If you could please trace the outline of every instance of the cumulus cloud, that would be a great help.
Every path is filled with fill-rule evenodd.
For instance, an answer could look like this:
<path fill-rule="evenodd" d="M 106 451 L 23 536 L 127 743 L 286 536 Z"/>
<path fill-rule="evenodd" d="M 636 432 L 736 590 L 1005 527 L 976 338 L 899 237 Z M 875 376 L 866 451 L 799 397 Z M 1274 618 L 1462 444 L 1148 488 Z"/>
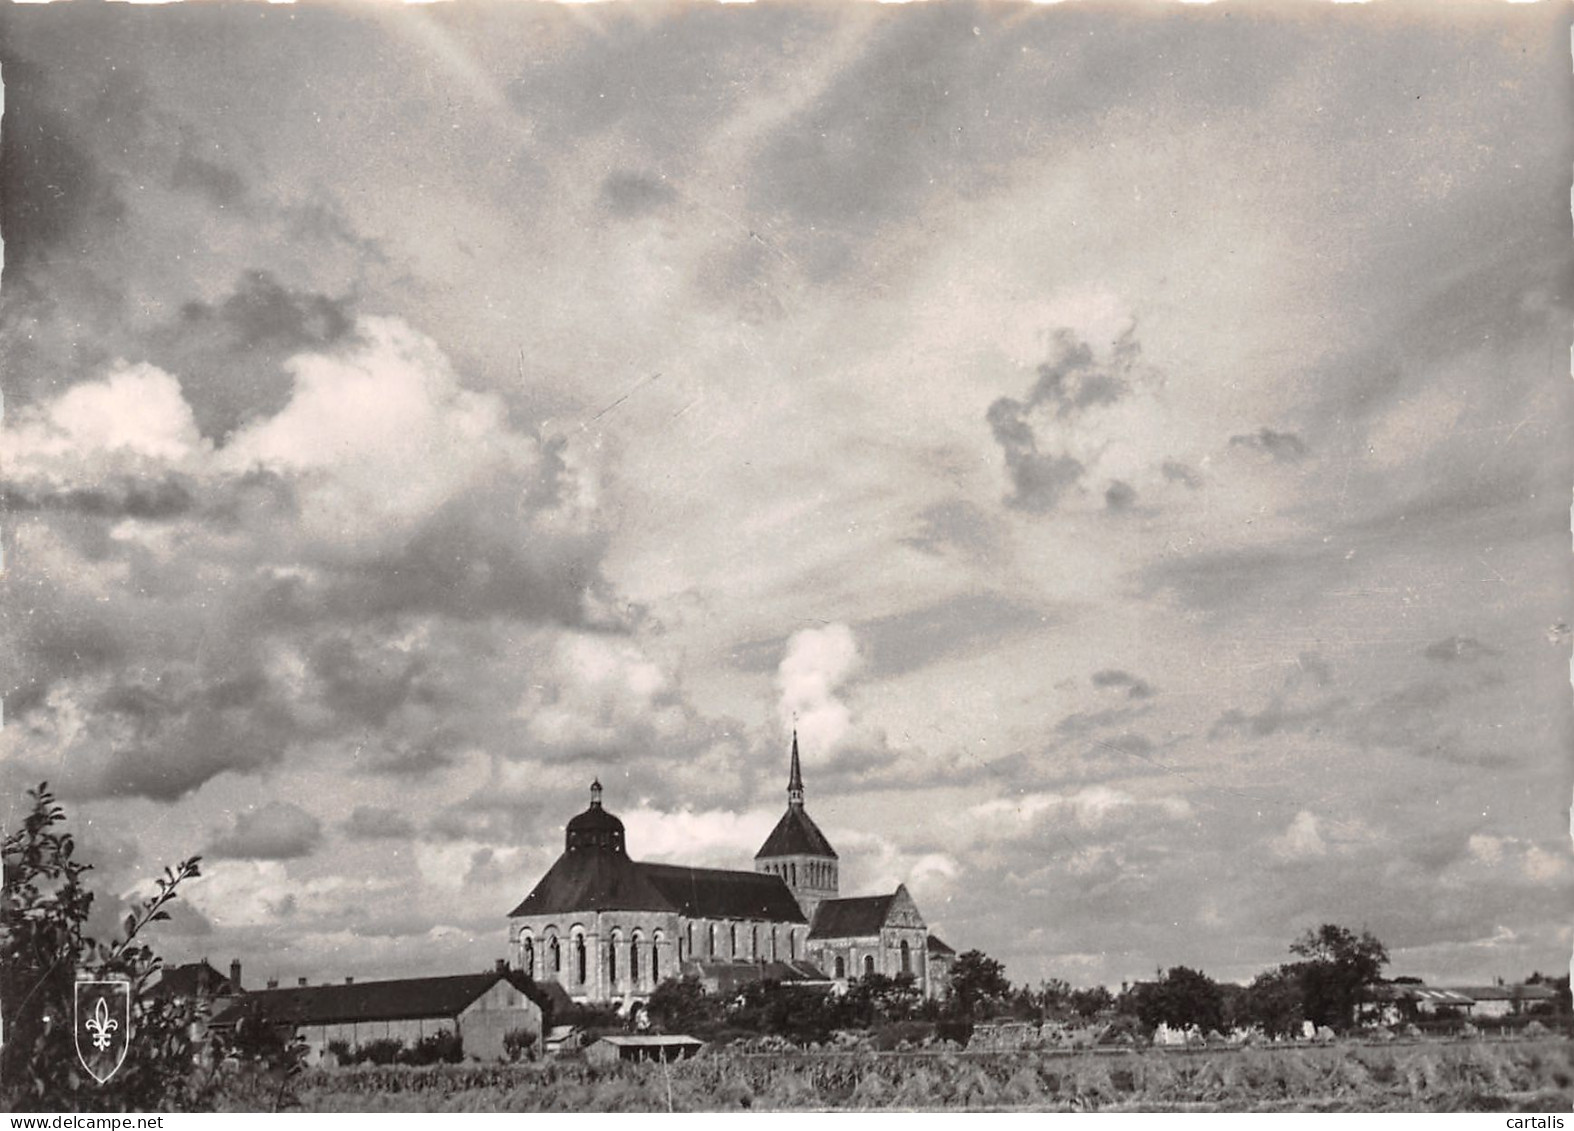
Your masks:
<path fill-rule="evenodd" d="M 1327 855 L 1328 847 L 1322 836 L 1316 816 L 1308 810 L 1300 810 L 1281 835 L 1272 840 L 1270 847 L 1274 854 L 1284 859 L 1296 860 Z"/>
<path fill-rule="evenodd" d="M 553 641 L 547 658 L 515 711 L 536 748 L 561 756 L 614 755 L 633 739 L 658 748 L 671 744 L 690 720 L 683 702 L 663 669 L 628 640 L 582 633 L 565 633 Z"/>
<path fill-rule="evenodd" d="M 1011 488 L 1005 500 L 1012 508 L 1046 514 L 1096 491 L 1104 509 L 1113 512 L 1129 510 L 1148 494 L 1178 482 L 1195 489 L 1201 482 L 1173 456 L 1173 422 L 1156 374 L 1141 364 L 1141 351 L 1130 324 L 1109 348 L 1098 351 L 1076 332 L 1064 328 L 1052 335 L 1051 357 L 1038 367 L 1036 380 L 1024 399 L 1000 397 L 991 404 L 985 417 L 1004 459 Z"/>
<path fill-rule="evenodd" d="M 837 751 L 852 729 L 852 711 L 838 693 L 860 668 L 862 657 L 852 630 L 846 624 L 832 624 L 824 627 L 800 630 L 789 639 L 777 672 L 778 715 L 784 728 L 797 728 L 808 757 L 825 759 Z"/>
<path fill-rule="evenodd" d="M 300 354 L 287 364 L 295 380 L 292 398 L 280 412 L 238 431 L 221 452 L 224 466 L 238 472 L 261 468 L 293 476 L 300 485 L 301 519 L 307 531 L 315 536 L 361 544 L 402 535 L 411 521 L 434 513 L 443 503 L 504 478 L 527 484 L 540 457 L 537 443 L 507 426 L 505 406 L 497 396 L 465 390 L 437 344 L 394 318 L 364 318 L 358 328 L 363 340 L 355 349 L 333 354 Z"/>
<path fill-rule="evenodd" d="M 1468 838 L 1467 846 L 1471 859 L 1501 875 L 1506 872 L 1509 878 L 1529 881 L 1533 884 L 1554 884 L 1574 874 L 1574 863 L 1566 846 L 1559 846 L 1555 851 L 1518 837 L 1475 833 Z"/>
<path fill-rule="evenodd" d="M 117 362 L 102 378 L 73 385 L 52 401 L 23 408 L 6 427 L 4 442 L 8 480 L 25 482 L 37 479 L 84 487 L 94 486 L 99 479 L 118 475 L 195 470 L 211 450 L 201 435 L 176 377 L 153 365 Z"/>
<path fill-rule="evenodd" d="M 13 415 L 0 433 L 7 464 L 7 499 L 35 520 L 13 529 L 12 582 L 34 592 L 31 610 L 0 625 L 11 724 L 0 735 L 0 758 L 15 772 L 52 778 L 69 795 L 134 794 L 173 800 L 228 770 L 256 773 L 298 749 L 355 734 L 358 765 L 376 772 L 420 774 L 445 766 L 480 736 L 506 745 L 520 728 L 495 686 L 508 674 L 486 664 L 487 651 L 544 626 L 620 625 L 601 567 L 594 462 L 561 439 L 545 439 L 516 427 L 497 396 L 468 391 L 436 344 L 395 319 L 366 319 L 331 353 L 300 353 L 289 363 L 296 383 L 287 403 L 216 444 L 202 435 L 176 376 L 154 366 L 121 364 Z M 612 707 L 603 652 L 621 655 L 615 636 L 554 643 L 550 628 L 542 639 L 551 660 L 535 682 L 555 699 L 560 722 L 579 708 L 606 747 L 627 715 Z M 651 668 L 623 655 L 624 682 L 650 737 L 670 737 L 677 697 Z M 554 716 L 549 703 L 535 725 L 549 729 Z"/>
<path fill-rule="evenodd" d="M 1092 785 L 1070 794 L 1051 792 L 1028 793 L 1016 798 L 1001 798 L 980 803 L 971 809 L 972 815 L 979 819 L 980 836 L 1011 836 L 1015 830 L 1034 825 L 1046 817 L 1066 817 L 1082 828 L 1093 829 L 1107 825 L 1116 819 L 1140 812 L 1161 816 L 1170 820 L 1181 820 L 1191 816 L 1192 808 L 1186 798 L 1175 796 L 1144 798 L 1106 785 Z"/>
<path fill-rule="evenodd" d="M 260 807 L 236 813 L 231 828 L 220 833 L 209 845 L 206 854 L 216 858 L 263 860 L 285 860 L 307 855 L 322 842 L 322 827 L 317 818 L 291 802 L 271 801 Z"/>

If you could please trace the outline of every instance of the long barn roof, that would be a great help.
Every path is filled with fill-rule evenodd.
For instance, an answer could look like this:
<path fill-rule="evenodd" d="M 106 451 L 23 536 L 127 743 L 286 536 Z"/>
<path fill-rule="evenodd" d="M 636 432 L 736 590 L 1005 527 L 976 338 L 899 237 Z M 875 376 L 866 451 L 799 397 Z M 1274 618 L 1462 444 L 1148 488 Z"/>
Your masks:
<path fill-rule="evenodd" d="M 549 1001 L 545 994 L 521 975 L 495 971 L 487 973 L 282 988 L 250 992 L 235 1000 L 214 1018 L 214 1025 L 232 1024 L 256 1008 L 268 1021 L 315 1025 L 456 1017 L 501 980 L 507 980 L 539 1005 Z"/>

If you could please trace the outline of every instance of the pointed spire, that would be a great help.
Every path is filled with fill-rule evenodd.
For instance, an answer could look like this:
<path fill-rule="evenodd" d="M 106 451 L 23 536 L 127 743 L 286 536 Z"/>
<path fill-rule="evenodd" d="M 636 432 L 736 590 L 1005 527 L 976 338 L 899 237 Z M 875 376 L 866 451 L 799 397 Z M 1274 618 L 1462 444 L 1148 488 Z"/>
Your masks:
<path fill-rule="evenodd" d="M 790 775 L 788 789 L 789 806 L 802 807 L 804 800 L 804 789 L 801 768 L 797 734 L 794 728 L 792 742 Z"/>

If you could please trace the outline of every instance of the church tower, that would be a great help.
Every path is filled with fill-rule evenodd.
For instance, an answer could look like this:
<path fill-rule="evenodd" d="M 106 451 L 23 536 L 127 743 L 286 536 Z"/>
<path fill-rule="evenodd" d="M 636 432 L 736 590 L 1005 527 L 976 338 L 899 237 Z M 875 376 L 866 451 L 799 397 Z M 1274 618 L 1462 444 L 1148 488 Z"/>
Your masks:
<path fill-rule="evenodd" d="M 797 736 L 794 730 L 792 742 L 787 810 L 754 858 L 756 872 L 779 875 L 787 884 L 807 920 L 812 924 L 816 909 L 821 901 L 838 897 L 838 855 L 806 811 L 804 805 L 804 791 Z"/>

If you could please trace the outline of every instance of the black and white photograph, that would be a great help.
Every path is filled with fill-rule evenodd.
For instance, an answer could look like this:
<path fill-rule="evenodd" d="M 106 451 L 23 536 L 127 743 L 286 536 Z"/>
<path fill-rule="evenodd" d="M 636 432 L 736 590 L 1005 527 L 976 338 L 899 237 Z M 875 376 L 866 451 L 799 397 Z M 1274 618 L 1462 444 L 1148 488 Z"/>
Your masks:
<path fill-rule="evenodd" d="M 1489 1125 L 1557 1129 L 1574 1105 L 1574 701 L 1571 697 L 1574 273 L 1574 8 L 1564 0 L 1290 0 L 393 2 L 12 3 L 0 11 L 0 834 L 0 1110 L 17 1113 L 1033 1112 L 1492 1113 Z"/>

